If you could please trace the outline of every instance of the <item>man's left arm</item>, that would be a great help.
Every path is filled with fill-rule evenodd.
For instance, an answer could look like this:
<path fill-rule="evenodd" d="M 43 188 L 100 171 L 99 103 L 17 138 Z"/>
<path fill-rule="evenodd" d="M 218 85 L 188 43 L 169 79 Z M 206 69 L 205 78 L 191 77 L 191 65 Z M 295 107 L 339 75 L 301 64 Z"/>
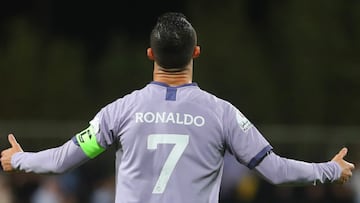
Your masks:
<path fill-rule="evenodd" d="M 83 151 L 79 146 L 75 144 L 73 140 L 70 140 L 61 146 L 37 152 L 24 152 L 12 134 L 7 137 L 11 146 L 11 147 L 1 152 L 1 164 L 5 172 L 21 171 L 37 173 L 41 174 L 56 173 L 56 174 L 63 173 L 72 169 L 82 164 L 86 161 L 90 159 Z"/>

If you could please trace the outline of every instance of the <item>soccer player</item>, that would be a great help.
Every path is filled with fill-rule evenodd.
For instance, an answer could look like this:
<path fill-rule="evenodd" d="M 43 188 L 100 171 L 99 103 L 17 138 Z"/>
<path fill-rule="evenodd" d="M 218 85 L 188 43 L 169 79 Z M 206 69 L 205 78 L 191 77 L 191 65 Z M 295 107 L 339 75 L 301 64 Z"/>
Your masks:
<path fill-rule="evenodd" d="M 229 151 L 239 162 L 256 171 L 264 178 L 273 184 L 292 183 L 311 184 L 333 182 L 345 183 L 351 176 L 354 165 L 343 160 L 348 151 L 344 147 L 331 161 L 320 163 L 311 163 L 283 158 L 274 153 L 270 144 L 250 121 L 233 105 L 201 89 L 192 81 L 193 67 L 193 59 L 198 57 L 200 53 L 195 30 L 182 13 L 166 13 L 159 17 L 150 35 L 150 46 L 147 50 L 147 58 L 154 61 L 153 80 L 143 88 L 121 98 L 105 106 L 90 122 L 90 126 L 59 147 L 34 153 L 24 152 L 11 133 L 8 137 L 11 147 L 1 152 L 1 163 L 4 171 L 20 171 L 38 173 L 63 173 L 97 156 L 113 144 L 116 148 L 116 203 L 136 202 L 159 203 L 163 202 L 184 203 L 217 203 L 218 199 L 225 151 Z"/>

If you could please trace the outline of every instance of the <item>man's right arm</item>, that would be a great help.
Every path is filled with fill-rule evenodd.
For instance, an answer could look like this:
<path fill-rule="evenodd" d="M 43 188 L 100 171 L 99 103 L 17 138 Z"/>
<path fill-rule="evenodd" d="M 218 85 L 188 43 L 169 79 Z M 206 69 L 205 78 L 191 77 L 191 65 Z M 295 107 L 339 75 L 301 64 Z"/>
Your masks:
<path fill-rule="evenodd" d="M 226 146 L 230 153 L 234 155 L 239 162 L 248 166 L 249 169 L 254 169 L 262 175 L 265 179 L 274 184 L 306 184 L 319 182 L 323 183 L 328 182 L 337 182 L 344 183 L 351 177 L 354 166 L 353 164 L 347 162 L 343 159 L 347 153 L 347 148 L 343 148 L 331 161 L 322 163 L 311 163 L 284 158 L 277 155 L 273 152 L 270 144 L 242 113 L 234 107 L 230 105 L 230 108 L 226 108 L 223 118 L 223 122 Z"/>
<path fill-rule="evenodd" d="M 323 183 L 330 182 L 334 182 L 345 183 L 350 178 L 352 174 L 351 170 L 354 170 L 354 165 L 345 161 L 343 158 L 347 153 L 347 149 L 343 148 L 331 161 L 322 163 L 311 163 L 289 159 L 281 157 L 272 152 L 267 155 L 255 169 L 258 172 L 268 181 L 274 184 L 307 184 L 311 183 L 315 184 L 318 182 Z"/>

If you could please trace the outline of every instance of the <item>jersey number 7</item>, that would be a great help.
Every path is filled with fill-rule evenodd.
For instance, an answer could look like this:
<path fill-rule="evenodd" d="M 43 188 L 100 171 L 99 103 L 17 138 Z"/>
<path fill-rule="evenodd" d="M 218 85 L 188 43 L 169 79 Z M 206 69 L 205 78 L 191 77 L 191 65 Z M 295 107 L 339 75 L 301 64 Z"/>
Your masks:
<path fill-rule="evenodd" d="M 160 144 L 175 144 L 164 164 L 161 171 L 158 179 L 153 189 L 152 193 L 155 194 L 162 194 L 164 191 L 166 187 L 170 177 L 176 165 L 186 148 L 189 142 L 189 136 L 187 135 L 175 134 L 151 134 L 148 136 L 147 143 L 147 149 L 152 150 L 156 150 L 159 143 Z"/>

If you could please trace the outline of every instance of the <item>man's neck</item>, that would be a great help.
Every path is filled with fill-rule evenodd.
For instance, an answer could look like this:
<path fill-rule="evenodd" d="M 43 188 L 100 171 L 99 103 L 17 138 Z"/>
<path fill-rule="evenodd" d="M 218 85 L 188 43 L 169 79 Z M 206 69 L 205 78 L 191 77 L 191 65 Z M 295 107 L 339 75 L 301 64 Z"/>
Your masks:
<path fill-rule="evenodd" d="M 175 72 L 170 72 L 166 71 L 162 68 L 156 64 L 154 65 L 153 80 L 157 82 L 161 82 L 169 85 L 170 86 L 177 86 L 185 84 L 192 83 L 192 64 L 189 64 L 183 71 Z"/>

